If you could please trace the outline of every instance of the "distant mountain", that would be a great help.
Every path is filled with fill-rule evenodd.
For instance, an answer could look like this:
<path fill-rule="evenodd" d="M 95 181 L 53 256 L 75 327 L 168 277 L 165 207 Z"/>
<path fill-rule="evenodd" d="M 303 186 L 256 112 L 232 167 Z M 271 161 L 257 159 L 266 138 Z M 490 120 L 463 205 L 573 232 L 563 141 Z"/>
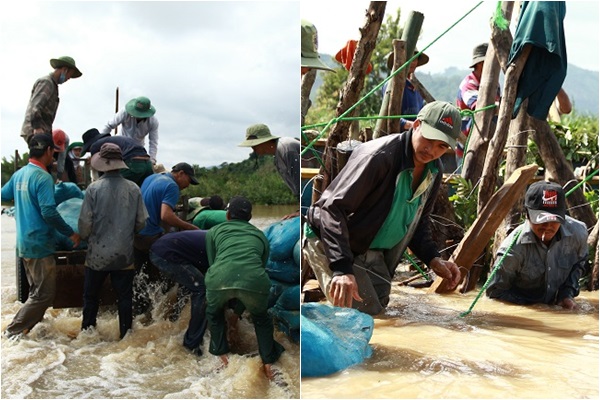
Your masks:
<path fill-rule="evenodd" d="M 563 85 L 571 100 L 575 111 L 580 114 L 586 114 L 595 116 L 599 116 L 599 75 L 598 71 L 592 71 L 583 69 L 571 64 L 568 64 L 567 76 Z M 431 74 L 416 72 L 418 78 L 436 100 L 441 100 L 448 101 L 454 104 L 460 82 L 471 71 L 467 69 L 459 69 L 455 67 L 449 67 L 444 72 Z M 315 101 L 317 90 L 322 83 L 322 79 L 321 75 L 325 72 L 319 72 L 311 93 L 311 100 Z M 322 53 L 321 58 L 326 64 L 334 68 L 339 68 L 340 64 L 335 61 L 331 56 Z M 503 76 L 501 76 L 501 85 L 503 82 Z"/>

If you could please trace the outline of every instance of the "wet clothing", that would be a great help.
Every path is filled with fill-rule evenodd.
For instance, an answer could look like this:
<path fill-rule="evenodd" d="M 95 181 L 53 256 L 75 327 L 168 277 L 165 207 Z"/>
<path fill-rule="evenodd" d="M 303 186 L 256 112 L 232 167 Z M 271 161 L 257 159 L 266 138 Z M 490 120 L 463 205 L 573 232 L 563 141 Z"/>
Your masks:
<path fill-rule="evenodd" d="M 138 144 L 134 139 L 124 136 L 108 136 L 103 138 L 99 139 L 90 146 L 90 153 L 93 155 L 100 151 L 101 146 L 105 143 L 112 143 L 118 145 L 122 152 L 124 163 L 130 168 L 119 171 L 123 177 L 134 182 L 140 187 L 145 179 L 154 173 L 153 166 L 150 157 L 143 146 Z"/>
<path fill-rule="evenodd" d="M 142 236 L 153 236 L 162 234 L 165 231 L 161 225 L 161 209 L 163 202 L 174 210 L 179 199 L 180 193 L 179 187 L 170 172 L 163 174 L 154 174 L 146 178 L 143 183 L 141 189 L 143 200 L 149 215 L 145 228 L 138 234 Z"/>
<path fill-rule="evenodd" d="M 133 313 L 132 314 L 133 298 L 133 282 L 135 274 L 135 270 L 131 269 L 117 270 L 112 270 L 108 271 L 104 270 L 98 271 L 85 266 L 84 275 L 84 291 L 82 317 L 82 330 L 96 326 L 97 319 L 100 303 L 100 293 L 107 276 L 110 276 L 111 284 L 113 289 L 117 296 L 117 303 L 119 323 L 119 337 L 122 339 L 132 327 Z"/>
<path fill-rule="evenodd" d="M 201 229 L 206 230 L 226 221 L 227 221 L 226 214 L 228 213 L 224 210 L 218 210 L 204 209 L 199 212 L 193 219 L 193 224 Z"/>
<path fill-rule="evenodd" d="M 51 306 L 54 300 L 56 292 L 56 262 L 53 254 L 49 256 L 38 258 L 22 258 L 27 280 L 30 286 L 27 300 L 16 314 L 11 323 L 7 326 L 6 331 L 7 336 L 13 336 L 32 329 L 36 324 L 42 320 L 46 310 Z"/>
<path fill-rule="evenodd" d="M 326 254 L 334 275 L 338 275 L 351 273 L 355 255 L 362 254 L 368 250 L 392 210 L 398 179 L 402 171 L 409 170 L 411 174 L 414 167 L 413 152 L 411 141 L 412 129 L 401 134 L 393 134 L 364 143 L 356 148 L 344 168 L 323 193 L 319 200 L 308 209 L 307 218 L 312 229 L 323 242 Z M 426 264 L 439 255 L 436 243 L 432 240 L 429 218 L 442 178 L 442 168 L 440 159 L 430 162 L 429 175 L 424 173 L 427 183 L 420 194 L 417 207 L 402 239 L 393 249 L 393 253 L 401 255 L 408 246 Z"/>
<path fill-rule="evenodd" d="M 296 139 L 285 137 L 280 137 L 277 142 L 275 158 L 275 165 L 278 172 L 286 184 L 298 200 L 300 199 L 300 142 Z"/>
<path fill-rule="evenodd" d="M 158 130 L 159 124 L 158 120 L 154 115 L 139 122 L 138 123 L 137 118 L 127 113 L 128 112 L 124 109 L 115 114 L 112 120 L 108 121 L 106 125 L 100 132 L 102 134 L 110 133 L 115 128 L 121 124 L 121 135 L 127 137 L 134 139 L 138 145 L 145 148 L 145 139 L 148 135 L 149 143 L 148 153 L 151 159 L 155 164 L 157 158 L 158 136 Z"/>
<path fill-rule="evenodd" d="M 56 208 L 54 185 L 52 177 L 46 170 L 30 161 L 26 166 L 15 172 L 9 181 L 1 188 L 1 198 L 3 202 L 14 200 L 17 238 L 16 243 L 18 257 L 33 258 L 42 258 L 52 255 L 56 250 L 56 231 L 67 237 L 73 235 L 74 231 L 64 220 L 58 212 Z"/>
<path fill-rule="evenodd" d="M 585 224 L 568 216 L 549 246 L 544 245 L 534 234 L 528 220 L 516 228 L 502 243 L 496 255 L 496 264 L 504 254 L 507 254 L 486 291 L 487 296 L 519 304 L 531 304 L 535 303 L 556 304 L 567 298 L 575 298 L 579 293 L 579 279 L 585 272 L 588 258 L 587 231 Z M 508 247 L 519 230 L 523 231 L 510 250 Z"/>
<path fill-rule="evenodd" d="M 207 314 L 211 338 L 209 350 L 211 354 L 220 355 L 229 352 L 224 312 L 229 300 L 236 298 L 251 315 L 256 334 L 262 363 L 274 363 L 285 349 L 273 339 L 273 320 L 267 313 L 271 282 L 265 270 L 265 266 L 269 256 L 269 243 L 263 232 L 248 222 L 241 220 L 229 220 L 210 229 L 206 236 L 206 249 L 210 267 L 206 275 L 207 301 Z"/>
<path fill-rule="evenodd" d="M 148 214 L 142 200 L 140 189 L 137 185 L 121 176 L 118 171 L 108 171 L 98 180 L 88 186 L 82 205 L 78 223 L 80 236 L 89 243 L 86 255 L 84 278 L 84 295 L 82 329 L 96 325 L 96 319 L 99 308 L 100 291 L 107 276 L 111 277 L 111 284 L 117 295 L 120 335 L 122 339 L 132 325 L 132 318 L 134 266 L 134 233 L 140 231 L 145 225 Z"/>
<path fill-rule="evenodd" d="M 206 307 L 206 289 L 204 281 L 204 276 L 209 266 L 206 254 L 206 246 L 205 242 L 206 230 L 187 230 L 167 234 L 163 236 L 154 243 L 150 250 L 150 260 L 160 271 L 166 277 L 186 288 L 191 293 L 191 309 L 190 320 L 184 338 L 183 345 L 190 350 L 194 351 L 202 346 L 203 338 L 207 325 L 205 313 Z"/>
<path fill-rule="evenodd" d="M 52 125 L 55 118 L 59 103 L 59 95 L 58 84 L 54 81 L 53 76 L 54 72 L 49 74 L 38 79 L 34 84 L 31 93 L 20 135 L 21 135 L 27 143 L 33 135 L 33 129 L 43 129 L 44 133 L 51 134 L 52 130 Z"/>
<path fill-rule="evenodd" d="M 88 186 L 82 205 L 78 223 L 81 238 L 87 241 L 86 266 L 94 270 L 103 271 L 120 270 L 128 268 L 133 269 L 134 259 L 133 244 L 134 234 L 144 228 L 148 214 L 142 199 L 140 189 L 132 182 L 124 178 L 116 171 L 110 171 Z"/>

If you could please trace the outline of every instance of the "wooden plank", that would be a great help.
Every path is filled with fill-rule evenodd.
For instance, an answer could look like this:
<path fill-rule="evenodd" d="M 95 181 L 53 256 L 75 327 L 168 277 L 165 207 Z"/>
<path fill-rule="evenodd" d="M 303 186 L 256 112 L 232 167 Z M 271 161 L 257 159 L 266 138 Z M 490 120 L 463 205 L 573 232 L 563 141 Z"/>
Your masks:
<path fill-rule="evenodd" d="M 512 206 L 523 193 L 530 181 L 538 170 L 538 166 L 534 164 L 518 168 L 497 192 L 492 196 L 490 200 L 480 213 L 453 254 L 451 258 L 460 268 L 462 281 L 477 259 L 482 254 L 490 239 Z M 432 285 L 429 289 L 429 293 L 443 293 L 453 291 L 456 289 L 448 290 L 443 278 L 437 277 Z"/>

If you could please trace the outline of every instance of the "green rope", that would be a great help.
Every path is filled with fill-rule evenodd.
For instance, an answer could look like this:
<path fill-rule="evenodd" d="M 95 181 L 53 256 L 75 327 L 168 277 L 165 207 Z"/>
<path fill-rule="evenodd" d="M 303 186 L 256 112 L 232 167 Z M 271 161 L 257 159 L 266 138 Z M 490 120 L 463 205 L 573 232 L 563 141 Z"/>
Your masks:
<path fill-rule="evenodd" d="M 508 253 L 512 248 L 516 242 L 523 230 L 518 230 L 515 234 L 512 241 L 499 261 L 493 269 L 485 283 L 472 303 L 468 310 L 460 314 L 460 317 L 464 317 L 470 313 L 481 296 L 495 275 L 497 271 L 502 264 L 505 258 Z"/>
<path fill-rule="evenodd" d="M 417 270 L 428 282 L 432 280 L 430 276 L 423 271 L 418 265 L 414 259 L 407 253 L 409 252 L 405 252 L 404 255 L 409 261 Z"/>
<path fill-rule="evenodd" d="M 586 182 L 590 180 L 591 178 L 597 174 L 598 174 L 599 170 L 597 169 L 589 175 L 583 180 L 580 182 L 566 193 L 565 196 L 567 197 L 571 194 L 578 188 Z"/>
<path fill-rule="evenodd" d="M 339 122 L 344 117 L 353 111 L 358 106 L 364 102 L 368 97 L 377 91 L 386 83 L 402 70 L 412 63 L 412 61 L 416 59 L 443 36 L 457 25 L 484 2 L 482 0 L 477 4 L 463 16 L 460 18 L 422 50 L 415 54 L 399 68 L 391 73 L 390 75 L 372 89 L 357 102 L 346 110 L 346 111 L 339 116 L 331 119 L 315 139 L 309 143 L 301 153 L 303 155 L 321 138 L 332 124 Z"/>

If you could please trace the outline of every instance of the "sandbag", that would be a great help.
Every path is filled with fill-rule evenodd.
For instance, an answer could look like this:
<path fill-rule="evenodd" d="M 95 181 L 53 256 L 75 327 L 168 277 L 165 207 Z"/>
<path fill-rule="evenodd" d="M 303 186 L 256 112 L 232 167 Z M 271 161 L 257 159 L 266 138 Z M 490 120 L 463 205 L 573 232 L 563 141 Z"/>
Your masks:
<path fill-rule="evenodd" d="M 282 292 L 277 301 L 276 306 L 284 310 L 296 311 L 300 310 L 300 284 L 288 287 Z"/>
<path fill-rule="evenodd" d="M 272 280 L 276 280 L 281 282 L 298 284 L 300 280 L 300 268 L 291 257 L 284 260 L 276 261 L 270 258 L 267 261 L 265 268 L 268 275 Z"/>
<path fill-rule="evenodd" d="M 335 307 L 327 304 L 319 303 L 304 303 L 301 308 L 301 347 L 302 351 L 301 364 L 301 376 L 306 377 L 313 377 L 329 375 L 347 368 L 351 366 L 362 362 L 373 354 L 369 344 L 373 331 L 374 322 L 372 317 L 355 309 Z"/>
<path fill-rule="evenodd" d="M 56 184 L 54 188 L 54 195 L 57 206 L 67 200 L 74 198 L 79 199 L 83 199 L 84 195 L 83 191 L 78 187 L 78 185 L 72 182 L 61 182 Z"/>
<path fill-rule="evenodd" d="M 57 211 L 65 221 L 74 231 L 78 233 L 78 221 L 83 201 L 83 199 L 77 198 L 71 198 L 60 203 L 57 207 Z M 57 250 L 69 251 L 73 250 L 73 244 L 69 238 L 62 234 L 56 231 L 55 235 L 56 235 Z M 87 248 L 87 242 L 82 240 L 76 250 L 82 250 Z"/>
<path fill-rule="evenodd" d="M 270 245 L 270 259 L 276 261 L 289 259 L 293 257 L 293 250 L 296 243 L 300 238 L 300 217 L 295 217 L 289 219 L 280 221 L 272 224 L 266 228 L 263 232 L 268 240 Z"/>
<path fill-rule="evenodd" d="M 294 260 L 298 266 L 299 268 L 301 265 L 301 248 L 300 239 L 299 239 L 294 246 L 293 251 L 293 255 L 292 255 Z"/>

